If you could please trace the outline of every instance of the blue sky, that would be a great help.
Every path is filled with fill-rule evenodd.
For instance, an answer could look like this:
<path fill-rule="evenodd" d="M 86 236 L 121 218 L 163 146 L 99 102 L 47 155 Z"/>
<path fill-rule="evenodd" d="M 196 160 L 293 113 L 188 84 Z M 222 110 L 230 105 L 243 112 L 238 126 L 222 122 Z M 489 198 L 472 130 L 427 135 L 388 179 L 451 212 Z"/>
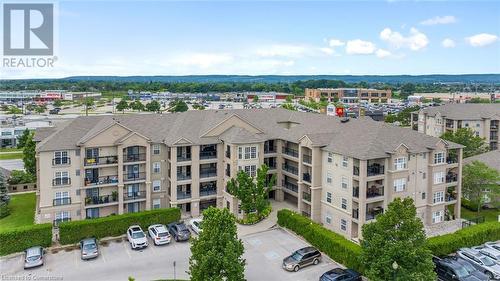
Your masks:
<path fill-rule="evenodd" d="M 500 73 L 500 2 L 461 1 L 457 2 L 389 1 L 323 1 L 319 2 L 303 1 L 258 1 L 254 2 L 228 1 L 179 2 L 175 1 L 60 1 L 58 5 L 58 60 L 54 69 L 0 70 L 2 78 L 22 78 L 61 77 L 73 75 L 177 75 L 200 74 L 371 74 Z"/>

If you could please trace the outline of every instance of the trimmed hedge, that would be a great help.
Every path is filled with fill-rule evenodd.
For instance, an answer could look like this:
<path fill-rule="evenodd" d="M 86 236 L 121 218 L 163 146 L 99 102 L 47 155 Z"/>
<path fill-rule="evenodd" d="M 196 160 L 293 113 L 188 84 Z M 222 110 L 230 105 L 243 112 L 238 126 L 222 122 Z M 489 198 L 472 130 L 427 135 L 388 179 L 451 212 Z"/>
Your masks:
<path fill-rule="evenodd" d="M 461 229 L 454 233 L 428 238 L 428 245 L 434 255 L 443 256 L 450 254 L 463 247 L 470 247 L 479 245 L 489 241 L 495 241 L 500 240 L 500 222 L 486 222 Z"/>
<path fill-rule="evenodd" d="M 33 246 L 38 246 L 47 247 L 52 244 L 52 224 L 41 224 L 25 226 L 14 228 L 0 232 L 0 256 L 23 251 Z"/>
<path fill-rule="evenodd" d="M 305 239 L 314 246 L 334 260 L 344 265 L 349 268 L 355 269 L 359 272 L 363 273 L 363 266 L 359 259 L 361 252 L 361 247 L 353 242 L 348 240 L 342 236 L 325 228 L 319 224 L 299 214 L 284 208 L 283 210 L 278 211 L 278 224 L 291 230 Z"/>
<path fill-rule="evenodd" d="M 62 245 L 77 243 L 84 238 L 93 237 L 98 239 L 106 237 L 110 237 L 119 236 L 125 234 L 129 226 L 134 225 L 140 225 L 145 230 L 149 226 L 153 224 L 170 224 L 168 223 L 179 221 L 181 213 L 179 208 L 170 208 L 166 209 L 160 209 L 120 215 L 115 215 L 107 217 L 94 219 L 75 221 L 65 222 L 59 223 L 59 238 Z"/>

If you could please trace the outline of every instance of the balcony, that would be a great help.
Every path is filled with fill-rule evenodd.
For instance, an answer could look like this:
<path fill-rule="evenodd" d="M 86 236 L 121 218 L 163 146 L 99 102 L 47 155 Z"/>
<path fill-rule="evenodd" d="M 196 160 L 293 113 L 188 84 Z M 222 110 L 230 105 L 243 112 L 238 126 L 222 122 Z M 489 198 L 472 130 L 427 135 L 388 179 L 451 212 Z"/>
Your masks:
<path fill-rule="evenodd" d="M 191 174 L 179 174 L 178 172 L 177 176 L 177 180 L 190 180 L 191 178 Z"/>
<path fill-rule="evenodd" d="M 71 185 L 71 178 L 67 177 L 63 178 L 59 178 L 53 179 L 52 184 L 54 186 L 62 186 Z"/>
<path fill-rule="evenodd" d="M 384 165 L 382 165 L 375 163 L 376 164 L 368 165 L 367 168 L 367 176 L 372 176 L 383 175 L 384 173 Z"/>
<path fill-rule="evenodd" d="M 191 197 L 191 192 L 189 191 L 183 191 L 177 190 L 177 200 L 186 199 L 192 198 Z"/>
<path fill-rule="evenodd" d="M 217 152 L 215 151 L 201 151 L 200 154 L 200 160 L 212 159 L 216 159 L 217 157 Z"/>
<path fill-rule="evenodd" d="M 278 147 L 274 146 L 265 145 L 264 148 L 264 154 L 268 154 L 277 153 L 277 148 Z"/>
<path fill-rule="evenodd" d="M 303 173 L 303 178 L 302 176 L 303 181 L 310 183 L 311 183 L 311 175 L 308 173 Z"/>
<path fill-rule="evenodd" d="M 359 167 L 357 166 L 353 166 L 353 175 L 358 176 L 359 176 Z"/>
<path fill-rule="evenodd" d="M 118 176 L 116 175 L 110 175 L 108 176 L 104 176 L 92 178 L 85 178 L 85 186 L 101 185 L 112 184 L 117 184 L 118 182 Z"/>
<path fill-rule="evenodd" d="M 377 215 L 382 214 L 384 210 L 383 209 L 382 207 L 375 207 L 371 209 L 369 209 L 366 213 L 366 221 L 375 219 Z"/>
<path fill-rule="evenodd" d="M 144 172 L 139 172 L 135 173 L 124 173 L 123 177 L 123 181 L 126 182 L 136 181 L 145 180 L 146 178 L 146 173 Z"/>
<path fill-rule="evenodd" d="M 60 157 L 58 158 L 53 158 L 52 161 L 52 165 L 55 166 L 70 165 L 71 163 L 71 158 L 69 157 Z"/>
<path fill-rule="evenodd" d="M 191 161 L 191 153 L 181 153 L 183 154 L 178 154 L 177 157 L 177 162 L 182 162 Z"/>
<path fill-rule="evenodd" d="M 131 192 L 125 191 L 123 197 L 124 201 L 141 199 L 145 199 L 146 197 L 146 191 L 144 190 L 138 190 L 140 191 L 135 191 Z"/>
<path fill-rule="evenodd" d="M 447 164 L 453 164 L 458 163 L 458 157 L 454 156 L 455 157 L 450 156 L 449 155 L 446 159 Z"/>
<path fill-rule="evenodd" d="M 353 187 L 353 197 L 355 198 L 359 198 L 359 187 Z"/>
<path fill-rule="evenodd" d="M 352 209 L 352 217 L 355 219 L 359 219 L 359 209 Z"/>
<path fill-rule="evenodd" d="M 85 206 L 96 205 L 112 203 L 117 202 L 118 197 L 116 194 L 115 196 L 111 195 L 105 195 L 101 196 L 96 196 L 86 197 L 85 200 Z"/>
<path fill-rule="evenodd" d="M 200 169 L 200 178 L 216 177 L 217 175 L 217 169 L 213 169 L 211 168 L 209 169 Z"/>
<path fill-rule="evenodd" d="M 204 189 L 200 189 L 200 196 L 207 196 L 216 195 L 217 193 L 217 189 L 215 188 L 208 188 Z"/>
<path fill-rule="evenodd" d="M 117 164 L 118 162 L 118 156 L 104 156 L 100 157 L 84 158 L 84 165 L 87 166 L 103 165 L 112 164 Z"/>
<path fill-rule="evenodd" d="M 230 150 L 226 150 L 225 154 L 226 158 L 231 158 L 231 155 Z"/>
<path fill-rule="evenodd" d="M 123 161 L 124 163 L 133 162 L 146 161 L 146 153 L 138 153 L 134 154 L 124 154 L 123 157 Z"/>
<path fill-rule="evenodd" d="M 312 157 L 311 155 L 303 154 L 303 162 L 307 164 L 311 164 L 312 162 Z"/>
<path fill-rule="evenodd" d="M 71 199 L 70 197 L 66 197 L 64 198 L 59 198 L 53 199 L 53 206 L 58 206 L 67 205 L 71 204 Z"/>
<path fill-rule="evenodd" d="M 303 198 L 302 196 L 303 200 L 304 200 L 308 202 L 311 202 L 311 194 L 304 192 L 303 193 Z"/>
<path fill-rule="evenodd" d="M 445 201 L 448 202 L 456 201 L 457 199 L 457 197 L 455 193 L 451 193 L 447 192 L 445 197 Z"/>
<path fill-rule="evenodd" d="M 291 182 L 282 181 L 282 185 L 283 187 L 296 193 L 298 192 L 298 186 L 297 184 L 289 183 Z"/>
<path fill-rule="evenodd" d="M 298 168 L 290 165 L 288 165 L 285 163 L 283 163 L 282 168 L 282 170 L 293 174 L 296 175 L 298 175 Z"/>
<path fill-rule="evenodd" d="M 372 187 L 368 188 L 366 194 L 367 198 L 372 198 L 382 196 L 384 195 L 384 186 L 370 186 Z"/>
<path fill-rule="evenodd" d="M 446 176 L 446 183 L 450 183 L 457 182 L 458 180 L 458 175 L 454 173 L 448 173 Z"/>
<path fill-rule="evenodd" d="M 298 150 L 291 148 L 286 147 L 282 147 L 282 149 L 283 153 L 292 157 L 298 158 Z"/>

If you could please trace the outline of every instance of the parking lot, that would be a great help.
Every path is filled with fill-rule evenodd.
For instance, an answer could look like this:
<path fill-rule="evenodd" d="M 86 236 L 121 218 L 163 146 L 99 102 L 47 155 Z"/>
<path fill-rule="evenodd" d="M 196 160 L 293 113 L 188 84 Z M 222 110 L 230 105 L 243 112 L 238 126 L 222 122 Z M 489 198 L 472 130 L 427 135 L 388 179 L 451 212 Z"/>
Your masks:
<path fill-rule="evenodd" d="M 29 270 L 23 270 L 23 256 L 0 260 L 0 280 L 22 280 L 30 275 L 31 280 L 41 279 L 48 280 L 125 280 L 130 276 L 140 280 L 174 279 L 174 260 L 176 264 L 175 271 L 177 279 L 188 279 L 189 256 L 190 252 L 188 242 L 178 242 L 172 241 L 171 245 L 159 246 L 151 245 L 145 249 L 137 251 L 131 250 L 129 244 L 123 241 L 119 242 L 111 241 L 106 245 L 100 247 L 100 255 L 96 260 L 84 261 L 80 260 L 80 250 L 67 251 L 63 250 L 56 253 L 47 253 L 45 257 L 45 266 Z M 244 257 L 247 261 L 246 272 L 246 280 L 317 280 L 322 273 L 336 266 L 326 255 L 320 265 L 307 267 L 297 272 L 286 272 L 281 267 L 282 259 L 295 250 L 308 244 L 280 228 L 241 237 L 245 247 Z"/>

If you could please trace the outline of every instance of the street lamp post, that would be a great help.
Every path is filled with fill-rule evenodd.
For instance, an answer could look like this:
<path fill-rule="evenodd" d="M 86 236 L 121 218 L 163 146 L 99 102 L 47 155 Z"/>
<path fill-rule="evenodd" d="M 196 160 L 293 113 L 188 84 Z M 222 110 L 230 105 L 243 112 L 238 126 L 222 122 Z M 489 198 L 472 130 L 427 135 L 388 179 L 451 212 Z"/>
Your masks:
<path fill-rule="evenodd" d="M 393 280 L 395 281 L 396 279 L 396 273 L 399 266 L 397 262 L 395 260 L 392 264 L 393 272 Z"/>

